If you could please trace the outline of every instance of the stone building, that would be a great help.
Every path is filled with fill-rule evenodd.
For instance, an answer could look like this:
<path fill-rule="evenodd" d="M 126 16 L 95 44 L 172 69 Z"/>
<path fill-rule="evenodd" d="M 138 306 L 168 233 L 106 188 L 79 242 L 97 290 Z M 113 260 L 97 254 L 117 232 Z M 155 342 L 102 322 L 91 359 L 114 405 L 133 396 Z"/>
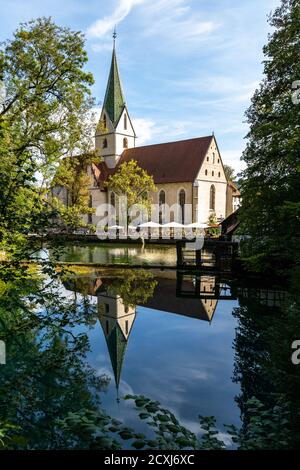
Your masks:
<path fill-rule="evenodd" d="M 194 222 L 205 223 L 213 212 L 218 220 L 224 219 L 232 209 L 232 192 L 228 190 L 228 184 L 225 174 L 222 159 L 215 136 L 211 135 L 178 141 L 136 147 L 136 134 L 129 113 L 122 88 L 114 44 L 109 76 L 103 105 L 95 136 L 95 146 L 97 154 L 101 157 L 101 163 L 89 166 L 88 171 L 91 178 L 90 195 L 90 206 L 96 209 L 100 204 L 107 203 L 115 204 L 116 196 L 108 190 L 104 184 L 109 176 L 115 172 L 122 163 L 133 160 L 149 174 L 153 176 L 157 191 L 151 195 L 154 204 L 159 204 L 160 208 L 169 207 L 175 204 L 179 205 L 178 213 L 172 212 L 167 222 L 175 220 L 186 224 Z M 97 224 L 101 218 L 95 214 L 89 216 L 89 222 Z M 163 224 L 165 215 L 160 215 L 160 220 Z M 185 205 L 189 205 L 188 211 Z"/>

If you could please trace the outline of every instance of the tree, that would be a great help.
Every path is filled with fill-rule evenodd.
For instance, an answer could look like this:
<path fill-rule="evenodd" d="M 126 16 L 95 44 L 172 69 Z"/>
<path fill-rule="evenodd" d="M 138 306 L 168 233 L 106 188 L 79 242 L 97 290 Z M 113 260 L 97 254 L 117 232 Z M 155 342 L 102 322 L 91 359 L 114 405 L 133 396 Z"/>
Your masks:
<path fill-rule="evenodd" d="M 235 179 L 235 171 L 232 167 L 228 165 L 224 165 L 224 170 L 227 181 L 234 181 Z"/>
<path fill-rule="evenodd" d="M 91 178 L 87 172 L 88 166 L 92 165 L 98 158 L 92 154 L 80 155 L 63 159 L 59 166 L 56 174 L 52 182 L 52 196 L 56 188 L 65 189 L 67 196 L 67 204 L 65 204 L 57 197 L 52 197 L 52 203 L 59 213 L 60 218 L 60 222 L 63 222 L 67 228 L 73 228 L 89 226 L 83 220 L 82 215 L 95 213 L 95 209 L 90 207 L 90 196 L 89 187 L 91 184 Z"/>
<path fill-rule="evenodd" d="M 56 25 L 48 18 L 41 18 L 20 25 L 12 39 L 4 43 L 0 56 L 0 75 L 6 91 L 0 110 L 0 236 L 1 244 L 8 248 L 15 244 L 27 243 L 26 234 L 43 229 L 51 219 L 51 208 L 47 207 L 45 196 L 46 188 L 56 171 L 61 157 L 66 155 L 71 156 L 80 151 L 83 153 L 89 150 L 91 139 L 90 125 L 82 116 L 87 116 L 93 103 L 90 92 L 93 79 L 91 74 L 83 70 L 87 60 L 87 55 L 84 49 L 84 38 L 82 34 Z"/>
<path fill-rule="evenodd" d="M 126 196 L 127 200 L 127 221 L 129 218 L 129 209 L 134 205 L 139 205 L 150 211 L 151 199 L 150 193 L 156 190 L 156 188 L 152 176 L 148 175 L 146 171 L 139 167 L 136 161 L 132 160 L 131 161 L 122 163 L 114 174 L 110 176 L 106 186 L 118 196 Z"/>
<path fill-rule="evenodd" d="M 243 173 L 242 191 L 243 203 L 240 214 L 244 232 L 252 237 L 244 246 L 244 254 L 255 260 L 257 269 L 292 268 L 299 260 L 300 206 L 300 136 L 299 132 L 300 106 L 293 95 L 293 85 L 300 77 L 299 49 L 300 45 L 300 0 L 282 0 L 281 6 L 276 9 L 269 22 L 275 29 L 264 49 L 264 71 L 265 77 L 259 88 L 255 93 L 250 107 L 246 114 L 250 129 L 247 147 L 242 157 L 248 166 Z"/>

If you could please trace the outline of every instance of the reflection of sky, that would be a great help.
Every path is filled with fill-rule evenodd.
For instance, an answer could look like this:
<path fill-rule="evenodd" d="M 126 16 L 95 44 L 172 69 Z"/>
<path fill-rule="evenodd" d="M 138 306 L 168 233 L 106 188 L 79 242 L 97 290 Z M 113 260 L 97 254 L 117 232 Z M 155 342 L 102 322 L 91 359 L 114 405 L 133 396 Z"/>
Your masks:
<path fill-rule="evenodd" d="M 234 401 L 234 396 L 239 393 L 239 387 L 231 381 L 234 362 L 232 344 L 234 335 L 235 321 L 230 313 L 237 304 L 232 301 L 219 301 L 212 324 L 174 314 L 168 314 L 142 307 L 137 307 L 137 316 L 128 343 L 123 366 L 120 389 L 120 397 L 127 393 L 143 394 L 159 402 L 176 414 L 180 421 L 194 431 L 199 429 L 197 418 L 199 414 L 207 416 L 215 415 L 222 432 L 222 424 L 239 424 L 239 410 Z M 100 323 L 90 332 L 91 352 L 89 358 L 91 365 L 100 373 L 106 373 L 111 376 L 111 383 L 102 401 L 104 407 L 109 414 L 124 419 L 129 424 L 139 428 L 141 424 L 134 421 L 136 414 L 128 403 L 122 402 L 118 405 L 116 401 L 116 393 L 108 351 Z"/>

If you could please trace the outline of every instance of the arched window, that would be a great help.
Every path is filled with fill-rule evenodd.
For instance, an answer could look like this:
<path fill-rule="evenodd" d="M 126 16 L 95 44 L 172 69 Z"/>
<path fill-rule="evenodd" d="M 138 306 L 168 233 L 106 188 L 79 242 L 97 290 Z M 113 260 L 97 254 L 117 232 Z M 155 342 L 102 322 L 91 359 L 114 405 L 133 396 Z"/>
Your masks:
<path fill-rule="evenodd" d="M 185 201 L 186 197 L 185 190 L 183 189 L 181 189 L 179 193 L 179 203 L 180 207 L 181 223 L 184 224 L 185 222 Z"/>
<path fill-rule="evenodd" d="M 210 204 L 209 206 L 210 210 L 214 211 L 215 209 L 215 186 L 213 185 L 211 185 L 210 190 Z"/>
<path fill-rule="evenodd" d="M 107 148 L 108 142 L 107 144 L 107 140 L 106 137 L 103 141 L 103 148 Z"/>
<path fill-rule="evenodd" d="M 159 223 L 162 224 L 163 222 L 164 209 L 165 201 L 165 191 L 163 190 L 162 189 L 159 193 Z"/>
<path fill-rule="evenodd" d="M 218 171 L 218 177 L 222 176 L 221 175 L 220 171 L 219 173 Z"/>
<path fill-rule="evenodd" d="M 110 202 L 113 207 L 115 207 L 115 201 L 116 203 L 115 198 L 115 193 L 113 192 L 111 192 L 110 198 Z"/>
<path fill-rule="evenodd" d="M 212 171 L 212 176 L 214 176 L 214 171 Z"/>
<path fill-rule="evenodd" d="M 105 115 L 104 113 L 103 118 L 103 125 L 106 130 L 107 124 L 106 113 Z"/>
<path fill-rule="evenodd" d="M 127 127 L 127 116 L 125 112 L 124 117 L 124 128 L 126 131 Z"/>
<path fill-rule="evenodd" d="M 207 161 L 209 161 L 209 156 L 207 156 Z"/>
<path fill-rule="evenodd" d="M 91 196 L 90 194 L 89 199 L 89 208 L 92 208 L 93 206 L 92 194 Z M 88 223 L 91 224 L 92 224 L 92 214 L 90 213 L 88 213 Z"/>
<path fill-rule="evenodd" d="M 128 140 L 129 139 L 125 138 L 123 140 L 123 148 L 128 148 Z"/>
<path fill-rule="evenodd" d="M 208 174 L 208 170 L 206 168 L 205 173 L 206 177 Z"/>

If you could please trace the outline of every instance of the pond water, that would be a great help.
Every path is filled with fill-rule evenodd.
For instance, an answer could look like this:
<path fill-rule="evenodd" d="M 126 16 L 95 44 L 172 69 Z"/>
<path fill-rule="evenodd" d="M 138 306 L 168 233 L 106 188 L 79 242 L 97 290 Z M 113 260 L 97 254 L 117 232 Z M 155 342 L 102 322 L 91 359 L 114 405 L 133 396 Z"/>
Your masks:
<path fill-rule="evenodd" d="M 16 423 L 22 423 L 29 448 L 56 448 L 72 446 L 60 435 L 61 442 L 52 433 L 57 417 L 63 420 L 68 414 L 99 406 L 110 416 L 118 419 L 125 425 L 147 433 L 147 428 L 130 401 L 122 399 L 126 395 L 143 395 L 158 402 L 173 413 L 181 424 L 198 435 L 200 431 L 198 415 L 215 417 L 220 438 L 229 449 L 234 445 L 223 423 L 240 426 L 247 421 L 247 400 L 254 395 L 267 405 L 272 404 L 272 396 L 278 391 L 271 379 L 267 379 L 264 367 L 268 370 L 265 361 L 261 365 L 262 351 L 270 352 L 262 332 L 272 326 L 272 318 L 281 318 L 281 305 L 287 294 L 277 286 L 265 287 L 244 283 L 230 277 L 224 278 L 213 274 L 180 272 L 167 270 L 131 269 L 127 267 L 123 269 L 77 269 L 67 273 L 47 272 L 47 278 L 18 286 L 13 294 L 21 300 L 15 305 L 9 300 L 18 320 L 16 325 L 2 313 L 1 338 L 6 338 L 7 358 L 0 381 L 0 418 Z M 64 247 L 58 259 L 99 263 L 133 263 L 143 261 L 148 264 L 168 264 L 175 254 L 174 247 L 150 247 L 143 251 L 140 247 L 100 246 L 90 245 Z M 50 250 L 50 258 L 57 257 Z M 15 326 L 18 333 L 13 333 Z"/>
<path fill-rule="evenodd" d="M 122 244 L 115 243 L 111 244 L 98 242 L 100 243 L 76 244 L 64 244 L 63 253 L 59 252 L 59 260 L 67 262 L 98 263 L 101 264 L 124 264 L 147 265 L 176 265 L 176 245 L 168 245 L 150 244 L 145 248 L 140 244 Z"/>

